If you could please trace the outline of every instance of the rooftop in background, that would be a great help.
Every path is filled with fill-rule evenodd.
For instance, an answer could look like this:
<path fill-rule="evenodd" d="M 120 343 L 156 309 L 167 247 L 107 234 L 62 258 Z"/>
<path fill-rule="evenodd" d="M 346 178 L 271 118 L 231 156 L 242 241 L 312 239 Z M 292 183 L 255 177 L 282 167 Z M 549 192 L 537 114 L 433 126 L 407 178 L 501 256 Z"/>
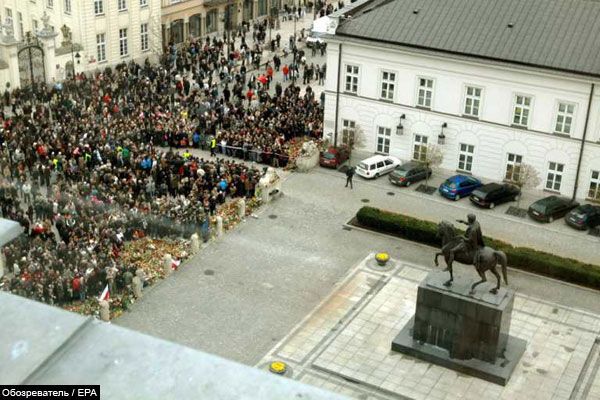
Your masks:
<path fill-rule="evenodd" d="M 411 47 L 516 64 L 600 77 L 600 1 L 583 0 L 405 0 L 375 0 L 352 10 L 341 10 L 348 18 L 342 18 L 335 35 L 359 38 Z"/>
<path fill-rule="evenodd" d="M 93 319 L 87 318 L 23 298 L 0 292 L 0 361 L 0 384 L 101 384 L 102 399 L 264 399 L 343 400 L 345 397 L 220 358 Z"/>

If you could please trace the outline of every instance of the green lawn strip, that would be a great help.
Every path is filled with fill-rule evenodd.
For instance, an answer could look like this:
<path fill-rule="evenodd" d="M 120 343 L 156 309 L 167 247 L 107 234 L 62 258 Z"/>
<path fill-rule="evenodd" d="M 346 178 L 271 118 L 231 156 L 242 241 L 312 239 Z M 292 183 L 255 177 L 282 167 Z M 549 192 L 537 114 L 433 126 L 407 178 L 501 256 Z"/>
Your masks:
<path fill-rule="evenodd" d="M 541 274 L 565 281 L 598 289 L 600 285 L 600 266 L 584 263 L 577 260 L 562 257 L 525 247 L 516 247 L 502 241 L 485 236 L 484 240 L 486 245 L 505 252 L 510 266 L 526 271 Z M 366 206 L 361 208 L 356 215 L 356 220 L 360 226 L 380 232 L 387 233 L 406 239 L 436 247 L 441 247 L 441 239 L 437 237 L 437 224 L 427 220 L 423 220 L 392 212 Z M 460 234 L 464 234 L 464 230 L 456 229 Z"/>

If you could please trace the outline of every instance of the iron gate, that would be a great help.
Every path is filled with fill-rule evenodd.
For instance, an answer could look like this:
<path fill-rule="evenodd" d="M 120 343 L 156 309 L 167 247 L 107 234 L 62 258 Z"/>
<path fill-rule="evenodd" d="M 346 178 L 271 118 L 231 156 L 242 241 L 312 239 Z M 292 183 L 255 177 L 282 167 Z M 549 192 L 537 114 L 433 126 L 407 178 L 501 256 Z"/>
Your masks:
<path fill-rule="evenodd" d="M 19 46 L 18 55 L 18 62 L 21 86 L 22 88 L 31 87 L 35 93 L 35 91 L 37 86 L 45 83 L 45 74 L 44 51 L 37 37 L 34 37 L 31 32 L 27 32 L 24 43 Z"/>

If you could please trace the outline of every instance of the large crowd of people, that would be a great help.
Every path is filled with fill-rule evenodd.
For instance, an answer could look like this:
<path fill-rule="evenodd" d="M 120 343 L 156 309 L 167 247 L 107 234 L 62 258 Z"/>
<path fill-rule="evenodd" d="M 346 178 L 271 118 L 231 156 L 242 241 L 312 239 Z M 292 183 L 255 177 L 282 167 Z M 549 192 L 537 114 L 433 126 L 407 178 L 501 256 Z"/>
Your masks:
<path fill-rule="evenodd" d="M 97 294 L 108 284 L 112 291 L 126 291 L 135 272 L 132 266 L 123 264 L 119 255 L 125 242 L 142 235 L 185 237 L 207 226 L 219 206 L 232 197 L 253 197 L 262 170 L 255 164 L 227 160 L 224 155 L 275 166 L 285 166 L 289 161 L 289 140 L 302 136 L 320 138 L 322 134 L 322 109 L 309 86 L 304 92 L 296 85 L 275 85 L 273 95 L 268 89 L 273 77 L 263 74 L 272 66 L 252 65 L 261 54 L 260 40 L 256 39 L 254 48 L 244 45 L 237 50 L 233 42 L 208 38 L 200 41 L 189 40 L 183 47 L 169 46 L 160 63 L 124 64 L 91 74 L 77 74 L 75 79 L 34 89 L 6 91 L 2 100 L 11 112 L 0 112 L 0 205 L 2 216 L 20 222 L 27 233 L 3 248 L 8 273 L 0 279 L 0 289 L 49 303 L 63 303 Z M 190 148 L 211 150 L 210 156 L 194 155 Z"/>

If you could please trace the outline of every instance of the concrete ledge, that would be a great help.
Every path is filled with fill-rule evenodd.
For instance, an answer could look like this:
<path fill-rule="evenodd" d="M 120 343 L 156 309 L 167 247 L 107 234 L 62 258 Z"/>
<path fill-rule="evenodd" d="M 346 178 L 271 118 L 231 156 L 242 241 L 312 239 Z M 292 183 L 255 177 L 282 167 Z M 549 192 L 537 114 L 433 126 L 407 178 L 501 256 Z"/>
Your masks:
<path fill-rule="evenodd" d="M 414 323 L 414 316 L 400 332 L 392 342 L 391 349 L 411 356 L 426 361 L 500 385 L 505 386 L 526 348 L 527 342 L 509 335 L 504 358 L 498 358 L 494 364 L 474 359 L 466 360 L 451 359 L 447 350 L 425 343 L 421 344 L 412 338 L 412 330 Z"/>

